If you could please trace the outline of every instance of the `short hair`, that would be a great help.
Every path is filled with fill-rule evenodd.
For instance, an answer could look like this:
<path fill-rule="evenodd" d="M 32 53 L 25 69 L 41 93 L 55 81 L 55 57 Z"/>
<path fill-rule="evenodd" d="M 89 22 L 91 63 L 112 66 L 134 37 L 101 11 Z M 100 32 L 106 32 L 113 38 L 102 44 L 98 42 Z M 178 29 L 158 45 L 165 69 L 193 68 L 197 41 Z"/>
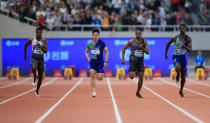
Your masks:
<path fill-rule="evenodd" d="M 141 32 L 141 30 L 140 29 L 136 29 L 135 33 L 138 32 L 142 33 Z"/>
<path fill-rule="evenodd" d="M 180 29 L 182 25 L 183 26 L 186 28 L 187 28 L 187 25 L 185 24 L 180 24 L 179 27 Z"/>
<path fill-rule="evenodd" d="M 100 34 L 100 30 L 96 28 L 92 30 L 92 34 L 96 32 L 99 34 Z"/>
<path fill-rule="evenodd" d="M 39 27 L 37 28 L 36 29 L 36 33 L 38 31 L 42 31 L 42 29 L 43 28 Z"/>

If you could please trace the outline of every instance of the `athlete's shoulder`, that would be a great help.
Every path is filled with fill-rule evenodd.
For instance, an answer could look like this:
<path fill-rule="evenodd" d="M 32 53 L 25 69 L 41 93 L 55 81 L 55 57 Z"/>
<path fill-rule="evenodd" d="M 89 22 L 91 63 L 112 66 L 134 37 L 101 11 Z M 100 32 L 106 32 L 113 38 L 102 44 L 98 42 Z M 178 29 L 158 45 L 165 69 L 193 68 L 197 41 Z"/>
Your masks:
<path fill-rule="evenodd" d="M 87 45 L 92 44 L 92 40 L 89 40 L 87 43 Z"/>
<path fill-rule="evenodd" d="M 144 44 L 147 44 L 147 40 L 143 39 L 142 40 Z"/>
<path fill-rule="evenodd" d="M 105 43 L 102 39 L 98 39 L 98 42 L 101 43 Z"/>
<path fill-rule="evenodd" d="M 99 44 L 102 44 L 103 46 L 107 46 L 106 45 L 105 41 L 101 40 L 100 38 L 99 40 Z"/>
<path fill-rule="evenodd" d="M 170 38 L 174 41 L 176 41 L 178 37 L 178 36 L 179 35 L 176 35 Z"/>
<path fill-rule="evenodd" d="M 34 40 L 35 37 L 31 37 L 31 38 L 28 39 L 30 40 Z"/>
<path fill-rule="evenodd" d="M 133 43 L 135 40 L 136 39 L 132 39 L 128 41 L 129 44 L 133 44 Z"/>
<path fill-rule="evenodd" d="M 187 40 L 190 41 L 191 41 L 191 37 L 188 35 L 186 35 Z"/>
<path fill-rule="evenodd" d="M 89 42 L 88 40 L 86 47 L 89 48 L 90 48 L 92 44 L 92 40 L 90 40 Z"/>
<path fill-rule="evenodd" d="M 172 38 L 176 39 L 180 36 L 178 35 L 176 35 Z"/>

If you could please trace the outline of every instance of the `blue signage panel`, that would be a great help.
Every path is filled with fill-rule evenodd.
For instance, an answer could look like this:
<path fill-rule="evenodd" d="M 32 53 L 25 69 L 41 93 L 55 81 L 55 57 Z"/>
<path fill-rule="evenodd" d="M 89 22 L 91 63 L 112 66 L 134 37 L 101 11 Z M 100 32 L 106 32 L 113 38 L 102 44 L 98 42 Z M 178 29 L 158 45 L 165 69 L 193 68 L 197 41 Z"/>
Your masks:
<path fill-rule="evenodd" d="M 70 39 L 48 39 L 48 52 L 45 56 L 45 69 L 46 75 L 53 75 L 55 69 L 59 69 L 63 71 L 67 65 L 68 66 L 72 65 L 76 66 L 76 72 L 78 73 L 80 69 L 89 69 L 89 64 L 85 56 L 85 51 L 87 42 L 91 40 L 90 38 L 74 38 Z M 11 69 L 13 67 L 18 67 L 20 71 L 20 75 L 29 75 L 29 71 L 31 70 L 30 63 L 30 58 L 32 53 L 32 49 L 31 44 L 28 48 L 27 52 L 28 60 L 24 62 L 24 46 L 28 39 L 2 39 L 2 50 L 3 72 L 4 76 L 7 70 Z M 145 54 L 144 60 L 145 58 L 145 65 L 147 65 L 154 70 L 159 68 L 164 76 L 168 76 L 170 72 L 170 68 L 174 67 L 172 61 L 172 57 L 173 47 L 170 48 L 168 54 L 169 60 L 165 60 L 165 47 L 170 38 L 145 38 L 148 42 L 150 52 L 150 56 Z M 122 49 L 127 42 L 133 38 L 100 38 L 104 40 L 109 50 L 109 56 L 108 67 L 105 69 L 111 69 L 115 75 L 117 68 L 125 68 L 126 72 L 128 72 L 129 64 L 129 55 L 131 51 L 130 49 L 126 49 L 125 60 L 126 61 L 125 65 L 121 65 L 121 55 Z M 105 53 L 104 56 L 105 58 Z"/>

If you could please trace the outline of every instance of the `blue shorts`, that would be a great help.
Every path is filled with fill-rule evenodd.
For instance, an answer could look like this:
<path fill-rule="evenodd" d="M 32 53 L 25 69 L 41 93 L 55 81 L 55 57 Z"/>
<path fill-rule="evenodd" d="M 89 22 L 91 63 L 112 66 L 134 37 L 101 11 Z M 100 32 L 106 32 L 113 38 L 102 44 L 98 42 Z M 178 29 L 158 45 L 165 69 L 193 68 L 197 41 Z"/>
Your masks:
<path fill-rule="evenodd" d="M 186 56 L 184 55 L 173 55 L 172 59 L 174 63 L 174 66 L 177 62 L 178 63 L 181 65 L 181 72 L 186 72 Z"/>
<path fill-rule="evenodd" d="M 103 62 L 101 63 L 90 62 L 90 69 L 92 69 L 96 70 L 97 73 L 104 73 L 104 63 Z"/>

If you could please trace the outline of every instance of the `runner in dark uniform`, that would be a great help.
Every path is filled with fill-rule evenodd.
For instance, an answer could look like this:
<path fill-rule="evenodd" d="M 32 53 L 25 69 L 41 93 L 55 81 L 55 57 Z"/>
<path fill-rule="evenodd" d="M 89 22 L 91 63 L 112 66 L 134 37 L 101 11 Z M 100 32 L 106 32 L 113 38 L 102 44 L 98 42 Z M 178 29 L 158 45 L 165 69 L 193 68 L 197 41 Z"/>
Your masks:
<path fill-rule="evenodd" d="M 143 83 L 144 69 L 144 53 L 149 54 L 149 50 L 148 46 L 147 41 L 142 38 L 142 34 L 140 30 L 136 30 L 136 38 L 134 39 L 129 41 L 124 47 L 122 51 L 122 59 L 121 64 L 125 64 L 125 62 L 124 58 L 125 52 L 127 48 L 131 47 L 131 53 L 129 59 L 129 75 L 132 80 L 137 72 L 139 75 L 138 87 L 136 92 L 136 96 L 140 98 L 142 98 L 140 91 L 142 87 Z"/>

